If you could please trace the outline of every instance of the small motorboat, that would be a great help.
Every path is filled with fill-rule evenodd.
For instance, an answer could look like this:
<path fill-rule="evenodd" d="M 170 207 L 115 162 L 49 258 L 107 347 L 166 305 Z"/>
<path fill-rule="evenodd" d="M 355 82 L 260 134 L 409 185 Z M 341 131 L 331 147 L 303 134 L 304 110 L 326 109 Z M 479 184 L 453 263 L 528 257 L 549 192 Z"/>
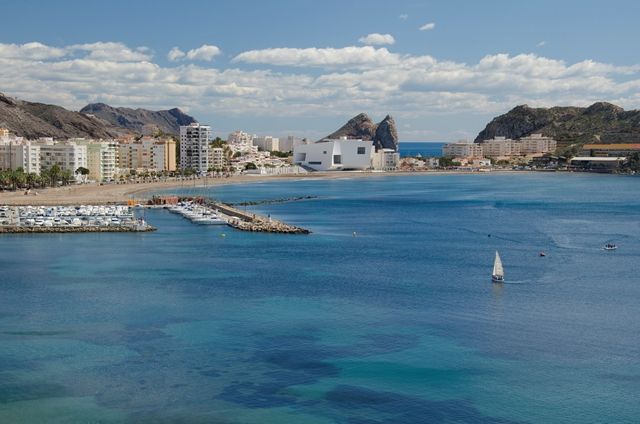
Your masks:
<path fill-rule="evenodd" d="M 612 243 L 608 243 L 603 246 L 603 250 L 611 251 L 612 250 L 616 250 L 618 246 Z"/>
<path fill-rule="evenodd" d="M 546 257 L 546 253 L 544 251 L 540 251 L 542 252 L 539 252 L 539 257 Z"/>

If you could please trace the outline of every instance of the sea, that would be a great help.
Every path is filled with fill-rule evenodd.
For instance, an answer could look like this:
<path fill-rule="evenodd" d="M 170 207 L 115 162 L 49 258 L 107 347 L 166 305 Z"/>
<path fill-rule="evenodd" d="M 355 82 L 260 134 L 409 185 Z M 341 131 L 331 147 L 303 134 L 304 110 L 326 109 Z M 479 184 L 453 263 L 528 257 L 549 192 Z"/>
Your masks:
<path fill-rule="evenodd" d="M 401 157 L 415 157 L 419 155 L 422 157 L 442 157 L 442 148 L 447 143 L 439 142 L 417 142 L 408 141 L 404 142 L 399 142 L 399 153 Z"/>
<path fill-rule="evenodd" d="M 5 423 L 368 423 L 636 423 L 640 418 L 640 268 L 640 185 L 637 177 L 585 174 L 551 173 L 431 175 L 292 180 L 182 189 L 181 194 L 203 194 L 226 202 L 259 201 L 311 195 L 315 198 L 246 208 L 312 230 L 311 235 L 286 235 L 240 232 L 227 227 L 198 226 L 164 209 L 145 210 L 145 218 L 159 230 L 152 233 L 1 235 L 0 246 L 0 422 Z M 495 252 L 499 250 L 505 269 L 505 284 L 490 283 Z M 618 244 L 616 252 L 601 249 L 606 242 Z"/>

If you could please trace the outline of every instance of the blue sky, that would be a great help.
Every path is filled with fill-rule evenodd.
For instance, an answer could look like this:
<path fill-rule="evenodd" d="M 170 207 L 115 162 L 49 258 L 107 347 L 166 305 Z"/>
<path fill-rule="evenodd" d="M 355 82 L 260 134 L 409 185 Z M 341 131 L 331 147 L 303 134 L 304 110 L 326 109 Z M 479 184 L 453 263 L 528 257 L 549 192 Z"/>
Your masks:
<path fill-rule="evenodd" d="M 0 91 L 27 100 L 55 103 L 76 110 L 88 103 L 100 101 L 117 106 L 158 108 L 180 107 L 212 126 L 221 137 L 235 129 L 261 134 L 319 137 L 332 131 L 360 111 L 379 121 L 388 113 L 397 119 L 401 140 L 449 140 L 474 137 L 492 117 L 524 102 L 532 106 L 587 105 L 598 100 L 611 101 L 627 108 L 640 108 L 639 30 L 636 22 L 640 6 L 631 1 L 393 1 L 170 1 L 1 1 L 2 23 L 0 30 Z"/>

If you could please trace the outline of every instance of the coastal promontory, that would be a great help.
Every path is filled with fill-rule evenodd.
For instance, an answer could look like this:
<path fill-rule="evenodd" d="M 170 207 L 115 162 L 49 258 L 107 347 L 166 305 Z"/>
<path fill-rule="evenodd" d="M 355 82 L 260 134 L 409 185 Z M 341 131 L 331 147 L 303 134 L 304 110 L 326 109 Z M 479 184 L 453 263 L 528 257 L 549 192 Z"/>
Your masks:
<path fill-rule="evenodd" d="M 380 122 L 376 124 L 366 113 L 361 113 L 350 119 L 346 124 L 325 138 L 336 139 L 341 137 L 354 138 L 365 140 L 372 140 L 376 149 L 385 148 L 397 150 L 398 144 L 398 137 L 396 125 L 392 116 L 388 115 Z"/>

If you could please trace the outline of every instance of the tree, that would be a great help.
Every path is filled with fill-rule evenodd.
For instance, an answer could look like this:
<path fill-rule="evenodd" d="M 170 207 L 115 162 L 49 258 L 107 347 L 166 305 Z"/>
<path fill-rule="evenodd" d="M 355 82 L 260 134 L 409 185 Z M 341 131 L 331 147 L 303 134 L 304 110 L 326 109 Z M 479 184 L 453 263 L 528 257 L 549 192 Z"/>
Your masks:
<path fill-rule="evenodd" d="M 82 167 L 78 167 L 75 171 L 75 175 L 81 175 L 82 177 L 83 182 L 86 182 L 87 176 L 88 174 L 89 176 L 90 171 L 88 168 Z"/>
<path fill-rule="evenodd" d="M 24 185 L 26 181 L 26 176 L 24 172 L 23 168 L 20 167 L 10 173 L 10 180 L 12 185 L 12 189 L 15 191 L 18 187 L 20 187 Z"/>
<path fill-rule="evenodd" d="M 257 167 L 253 162 L 249 162 L 245 164 L 245 170 L 253 170 L 257 169 Z"/>
<path fill-rule="evenodd" d="M 216 137 L 215 139 L 211 141 L 210 146 L 214 148 L 225 148 L 223 147 L 227 145 L 227 142 L 219 137 Z"/>
<path fill-rule="evenodd" d="M 74 178 L 73 174 L 70 170 L 66 169 L 65 169 L 60 172 L 60 179 L 62 183 L 62 185 L 69 185 L 70 183 Z"/>
<path fill-rule="evenodd" d="M 59 179 L 62 171 L 59 165 L 57 164 L 53 164 L 47 171 L 47 175 L 51 185 L 51 187 L 55 187 L 56 186 Z"/>

